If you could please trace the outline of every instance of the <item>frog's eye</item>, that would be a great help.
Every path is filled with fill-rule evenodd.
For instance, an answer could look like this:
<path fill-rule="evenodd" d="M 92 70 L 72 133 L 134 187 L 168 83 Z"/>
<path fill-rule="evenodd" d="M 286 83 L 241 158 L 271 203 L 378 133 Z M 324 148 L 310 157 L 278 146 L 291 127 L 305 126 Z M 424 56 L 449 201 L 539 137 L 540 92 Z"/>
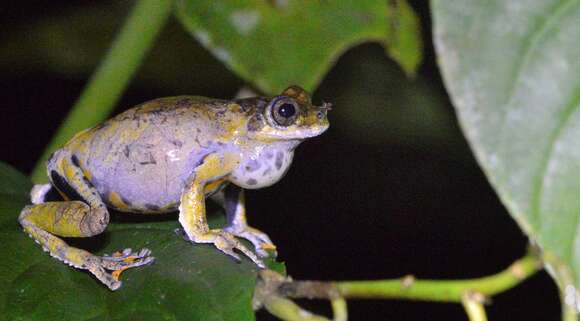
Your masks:
<path fill-rule="evenodd" d="M 274 120 L 278 125 L 286 127 L 292 125 L 295 121 L 297 117 L 298 111 L 298 107 L 295 101 L 285 98 L 287 99 L 280 99 L 274 100 L 272 106 L 271 111 L 271 115 Z"/>

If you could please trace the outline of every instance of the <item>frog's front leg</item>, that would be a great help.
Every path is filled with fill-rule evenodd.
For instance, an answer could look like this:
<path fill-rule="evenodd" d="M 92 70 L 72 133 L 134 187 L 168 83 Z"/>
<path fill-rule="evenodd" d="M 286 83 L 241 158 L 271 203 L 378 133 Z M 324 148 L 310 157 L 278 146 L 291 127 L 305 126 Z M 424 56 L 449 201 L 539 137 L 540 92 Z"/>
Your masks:
<path fill-rule="evenodd" d="M 258 266 L 264 268 L 264 263 L 253 252 L 248 249 L 231 233 L 227 231 L 219 229 L 210 229 L 207 223 L 205 205 L 205 194 L 204 189 L 205 185 L 221 178 L 230 173 L 233 168 L 237 165 L 239 160 L 235 155 L 231 154 L 220 155 L 216 154 L 210 154 L 205 157 L 201 165 L 196 168 L 194 173 L 181 196 L 179 212 L 179 220 L 188 239 L 193 242 L 198 243 L 212 243 L 220 250 L 238 260 L 240 260 L 239 256 L 233 251 L 235 249 L 241 252 L 252 260 Z"/>
<path fill-rule="evenodd" d="M 266 250 L 273 251 L 275 255 L 276 247 L 265 233 L 248 225 L 246 217 L 244 190 L 234 184 L 230 184 L 223 190 L 212 198 L 222 205 L 226 213 L 227 227 L 223 230 L 230 232 L 234 235 L 248 240 L 254 245 L 256 253 L 262 257 L 266 257 L 270 254 Z"/>
<path fill-rule="evenodd" d="M 27 206 L 20 212 L 19 221 L 26 232 L 52 256 L 74 267 L 88 270 L 110 289 L 115 290 L 120 287 L 119 274 L 127 268 L 148 264 L 153 261 L 149 250 L 144 249 L 138 253 L 133 253 L 129 248 L 110 256 L 96 256 L 84 250 L 70 246 L 57 236 L 70 237 L 87 237 L 103 233 L 109 221 L 109 214 L 103 202 L 95 189 L 84 176 L 81 170 L 71 158 L 70 154 L 61 152 L 56 155 L 57 159 L 49 167 L 53 183 L 60 191 L 75 194 L 80 200 L 57 202 L 44 202 L 44 197 L 46 193 L 46 185 L 37 186 L 32 195 L 32 200 L 35 205 Z"/>

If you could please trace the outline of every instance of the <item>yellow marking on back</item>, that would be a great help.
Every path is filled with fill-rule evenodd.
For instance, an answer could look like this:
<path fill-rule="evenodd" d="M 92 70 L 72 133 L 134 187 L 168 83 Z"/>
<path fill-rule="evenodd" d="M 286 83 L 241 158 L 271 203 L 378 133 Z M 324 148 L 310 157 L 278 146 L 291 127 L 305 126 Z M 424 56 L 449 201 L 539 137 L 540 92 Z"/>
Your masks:
<path fill-rule="evenodd" d="M 89 150 L 88 146 L 85 143 L 90 140 L 90 139 L 94 134 L 94 128 L 90 128 L 82 131 L 78 133 L 70 140 L 66 143 L 65 147 L 70 150 L 74 150 L 78 154 L 88 154 Z"/>
<path fill-rule="evenodd" d="M 104 144 L 102 143 L 98 145 L 98 150 L 94 151 L 95 154 L 100 155 L 107 155 L 103 160 L 103 163 L 111 166 L 115 164 L 118 159 L 117 154 L 108 149 L 115 148 L 117 153 L 121 152 L 123 148 L 131 142 L 139 139 L 145 130 L 149 128 L 149 123 L 140 122 L 139 128 L 133 124 L 127 125 L 127 123 L 118 121 L 111 121 L 109 126 L 100 134 L 103 142 L 109 142 L 112 144 Z M 122 123 L 125 128 L 120 128 Z"/>
<path fill-rule="evenodd" d="M 92 128 L 88 128 L 88 129 L 83 130 L 74 135 L 70 142 L 77 141 L 82 141 L 86 140 L 87 136 L 91 136 L 92 134 L 91 129 L 92 131 Z"/>
<path fill-rule="evenodd" d="M 242 137 L 247 135 L 247 123 L 248 119 L 242 114 L 241 106 L 237 104 L 231 104 L 227 106 L 230 117 L 219 121 L 222 123 L 221 126 L 224 130 L 224 134 L 220 136 L 220 140 L 228 142 L 237 137 Z"/>

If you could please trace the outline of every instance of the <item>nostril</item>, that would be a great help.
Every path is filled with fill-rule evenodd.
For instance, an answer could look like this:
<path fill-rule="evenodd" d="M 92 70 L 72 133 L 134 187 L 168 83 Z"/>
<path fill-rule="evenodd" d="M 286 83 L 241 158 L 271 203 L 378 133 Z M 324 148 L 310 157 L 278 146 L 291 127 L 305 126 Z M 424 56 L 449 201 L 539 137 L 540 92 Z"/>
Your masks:
<path fill-rule="evenodd" d="M 323 102 L 322 106 L 320 108 L 326 111 L 328 111 L 332 110 L 332 103 L 324 102 Z"/>

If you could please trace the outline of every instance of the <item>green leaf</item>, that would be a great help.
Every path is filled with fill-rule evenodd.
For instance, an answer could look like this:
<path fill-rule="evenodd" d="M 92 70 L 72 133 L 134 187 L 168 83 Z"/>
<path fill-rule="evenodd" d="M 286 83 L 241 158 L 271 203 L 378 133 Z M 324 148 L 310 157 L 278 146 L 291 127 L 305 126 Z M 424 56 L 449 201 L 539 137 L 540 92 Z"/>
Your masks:
<path fill-rule="evenodd" d="M 27 177 L 6 163 L 0 162 L 0 226 L 6 222 L 14 219 L 17 216 L 12 216 L 8 213 L 19 213 L 22 206 L 29 198 L 28 194 L 32 186 Z"/>
<path fill-rule="evenodd" d="M 346 1 L 270 1 L 249 0 L 243 1 L 177 0 L 177 16 L 190 33 L 196 37 L 202 44 L 240 76 L 251 82 L 264 92 L 272 94 L 279 93 L 290 84 L 298 84 L 312 91 L 340 54 L 355 44 L 367 41 L 377 41 L 388 47 L 388 53 L 410 74 L 414 73 L 421 59 L 421 44 L 417 18 L 405 0 L 392 1 L 376 0 Z"/>
<path fill-rule="evenodd" d="M 578 143 L 580 135 L 580 45 L 578 38 L 578 23 L 580 19 L 580 1 L 514 0 L 509 1 L 497 0 L 484 2 L 473 0 L 432 0 L 435 43 L 444 79 L 458 113 L 461 124 L 481 165 L 510 213 L 533 242 L 543 248 L 544 258 L 561 289 L 567 293 L 567 303 L 580 302 L 580 169 L 580 151 Z"/>
<path fill-rule="evenodd" d="M 135 249 L 146 247 L 151 249 L 156 260 L 153 265 L 126 270 L 122 275 L 123 285 L 118 291 L 112 292 L 102 285 L 87 272 L 74 269 L 52 258 L 21 230 L 17 222 L 19 211 L 25 205 L 30 184 L 25 177 L 6 165 L 0 163 L 0 197 L 11 194 L 15 201 L 10 203 L 6 198 L 0 199 L 0 215 L 4 224 L 0 225 L 0 302 L 0 320 L 212 320 L 254 320 L 251 304 L 257 269 L 254 264 L 245 259 L 239 264 L 209 245 L 191 245 L 173 232 L 179 225 L 176 220 L 152 221 L 139 223 L 112 223 L 104 234 L 90 239 L 68 239 L 72 243 L 100 254 L 109 253 L 128 247 Z M 282 264 L 269 261 L 269 267 L 284 271 Z M 220 220 L 212 219 L 211 224 L 216 225 Z"/>

